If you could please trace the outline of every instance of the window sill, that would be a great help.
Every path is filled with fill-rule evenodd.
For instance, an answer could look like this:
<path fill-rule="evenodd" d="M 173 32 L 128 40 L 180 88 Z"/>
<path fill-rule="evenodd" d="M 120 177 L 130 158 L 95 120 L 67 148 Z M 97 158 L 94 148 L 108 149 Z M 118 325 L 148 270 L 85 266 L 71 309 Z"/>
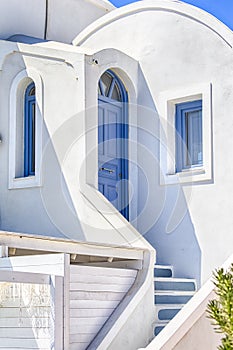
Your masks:
<path fill-rule="evenodd" d="M 162 179 L 161 177 L 161 185 L 183 184 L 190 184 L 198 182 L 203 182 L 210 181 L 211 179 L 211 174 L 202 167 L 200 168 L 196 168 L 184 170 L 180 172 L 174 173 L 165 174 Z"/>
<path fill-rule="evenodd" d="M 203 167 L 194 167 L 196 168 L 183 169 L 182 171 L 175 173 L 178 175 L 182 177 L 183 176 L 189 176 L 201 174 L 205 174 L 205 171 Z"/>
<path fill-rule="evenodd" d="M 26 188 L 35 187 L 39 187 L 41 186 L 41 182 L 38 176 L 29 176 L 27 177 L 22 177 L 10 179 L 8 189 L 13 189 Z"/>

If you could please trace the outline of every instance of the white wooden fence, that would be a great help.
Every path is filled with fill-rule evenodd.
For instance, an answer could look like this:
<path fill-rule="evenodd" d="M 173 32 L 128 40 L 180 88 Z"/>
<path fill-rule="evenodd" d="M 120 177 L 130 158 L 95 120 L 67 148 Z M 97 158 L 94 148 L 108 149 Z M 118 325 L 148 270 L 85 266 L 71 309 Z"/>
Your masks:
<path fill-rule="evenodd" d="M 63 300 L 62 296 L 63 284 L 63 278 L 43 274 L 9 271 L 0 271 L 0 349 L 11 350 L 20 349 L 24 350 L 33 349 L 46 350 L 50 349 L 59 350 L 63 349 Z"/>
<path fill-rule="evenodd" d="M 125 296 L 134 283 L 138 270 L 130 269 L 89 266 L 70 264 L 70 254 L 44 254 L 42 255 L 20 256 L 0 259 L 0 349 L 20 349 L 61 350 L 85 350 L 96 335 Z"/>
<path fill-rule="evenodd" d="M 124 297 L 133 284 L 137 274 L 137 270 L 113 268 L 71 265 L 70 268 L 70 323 L 69 350 L 82 350 L 86 349 L 95 336 Z"/>

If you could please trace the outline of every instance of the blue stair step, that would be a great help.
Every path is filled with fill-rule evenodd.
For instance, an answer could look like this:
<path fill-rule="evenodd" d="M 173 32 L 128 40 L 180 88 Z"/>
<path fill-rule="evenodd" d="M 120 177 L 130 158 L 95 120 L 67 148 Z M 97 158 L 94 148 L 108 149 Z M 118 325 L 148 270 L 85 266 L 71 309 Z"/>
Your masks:
<path fill-rule="evenodd" d="M 184 304 L 188 302 L 192 297 L 195 293 L 196 292 L 188 291 L 170 291 L 172 290 L 164 291 L 165 290 L 161 291 L 156 290 L 155 292 L 154 303 L 157 304 Z"/>
<path fill-rule="evenodd" d="M 173 278 L 173 267 L 169 265 L 155 265 L 154 268 L 154 300 L 156 307 L 156 323 L 154 327 L 154 335 L 157 336 L 164 328 L 178 313 L 181 309 L 192 297 L 197 289 L 196 280 L 187 278 Z"/>
<path fill-rule="evenodd" d="M 159 323 L 155 325 L 154 331 L 154 335 L 156 336 L 164 329 L 167 324 L 168 323 Z"/>
<path fill-rule="evenodd" d="M 173 275 L 173 267 L 169 265 L 157 265 L 157 263 L 154 267 L 154 277 L 172 277 Z"/>
<path fill-rule="evenodd" d="M 182 308 L 185 305 L 183 304 L 157 304 L 156 307 L 156 322 L 161 321 L 168 321 L 172 319 Z"/>
<path fill-rule="evenodd" d="M 195 291 L 196 289 L 196 282 L 194 279 L 174 278 L 166 278 L 156 277 L 154 280 L 154 286 L 155 290 L 164 290 L 183 291 Z"/>
<path fill-rule="evenodd" d="M 172 319 L 181 309 L 183 306 L 183 304 L 161 304 L 157 306 L 157 319 L 160 321 L 168 321 Z"/>

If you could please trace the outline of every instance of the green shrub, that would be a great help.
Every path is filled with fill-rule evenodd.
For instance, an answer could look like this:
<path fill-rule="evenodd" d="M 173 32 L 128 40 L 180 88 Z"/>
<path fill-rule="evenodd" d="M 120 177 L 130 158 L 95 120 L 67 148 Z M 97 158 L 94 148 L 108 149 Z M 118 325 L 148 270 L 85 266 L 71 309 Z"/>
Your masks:
<path fill-rule="evenodd" d="M 225 335 L 221 340 L 222 344 L 217 348 L 220 350 L 233 350 L 233 263 L 228 271 L 224 272 L 223 268 L 216 271 L 213 276 L 214 280 L 216 299 L 212 300 L 208 303 L 207 309 L 208 317 L 212 319 L 212 324 L 214 328 L 217 333 L 222 333 Z"/>

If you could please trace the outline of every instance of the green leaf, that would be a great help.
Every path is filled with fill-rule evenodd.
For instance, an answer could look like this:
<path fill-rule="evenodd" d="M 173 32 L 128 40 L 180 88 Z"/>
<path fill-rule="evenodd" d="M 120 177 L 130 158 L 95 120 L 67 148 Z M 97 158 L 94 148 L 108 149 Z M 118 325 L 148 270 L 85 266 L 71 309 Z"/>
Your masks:
<path fill-rule="evenodd" d="M 207 317 L 211 319 L 215 332 L 224 334 L 224 338 L 220 339 L 222 344 L 217 348 L 220 350 L 233 350 L 233 263 L 227 272 L 225 272 L 222 267 L 218 270 L 214 271 L 213 276 L 213 282 L 215 286 L 216 299 L 210 300 L 207 306 Z"/>

